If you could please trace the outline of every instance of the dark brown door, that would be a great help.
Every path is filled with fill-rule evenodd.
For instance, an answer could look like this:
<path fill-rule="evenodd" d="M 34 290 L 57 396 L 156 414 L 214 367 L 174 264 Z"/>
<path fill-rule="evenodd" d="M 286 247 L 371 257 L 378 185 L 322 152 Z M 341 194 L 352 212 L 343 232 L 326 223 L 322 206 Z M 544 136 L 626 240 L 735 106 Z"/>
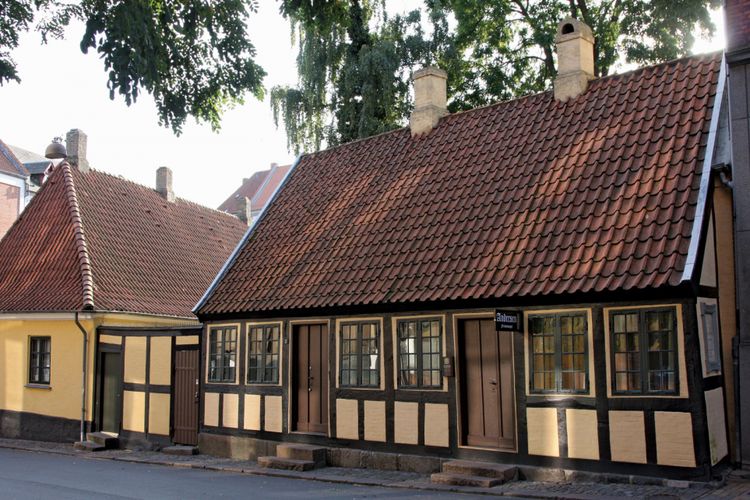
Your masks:
<path fill-rule="evenodd" d="M 515 449 L 514 387 L 513 383 L 512 342 L 512 332 L 495 332 L 495 325 L 492 319 L 462 320 L 459 324 L 462 384 L 462 417 L 463 443 L 470 446 L 504 449 Z"/>
<path fill-rule="evenodd" d="M 173 413 L 173 441 L 180 444 L 197 445 L 198 437 L 199 391 L 199 351 L 197 347 L 193 349 L 178 350 L 175 352 Z"/>
<path fill-rule="evenodd" d="M 101 355 L 101 423 L 102 421 L 101 430 L 105 432 L 119 433 L 121 421 L 121 353 L 103 352 Z"/>
<path fill-rule="evenodd" d="M 295 325 L 294 330 L 294 341 L 293 350 L 294 354 L 293 393 L 294 397 L 293 406 L 293 416 L 294 430 L 302 432 L 319 433 L 327 434 L 328 430 L 328 330 L 326 324 L 313 324 L 311 325 Z"/>

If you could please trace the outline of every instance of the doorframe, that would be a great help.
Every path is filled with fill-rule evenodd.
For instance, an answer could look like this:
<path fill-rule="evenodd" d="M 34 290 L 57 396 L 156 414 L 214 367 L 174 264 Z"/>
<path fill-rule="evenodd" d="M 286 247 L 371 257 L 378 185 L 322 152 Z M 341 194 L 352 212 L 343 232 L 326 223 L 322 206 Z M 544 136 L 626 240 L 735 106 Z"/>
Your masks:
<path fill-rule="evenodd" d="M 120 397 L 117 401 L 117 412 L 119 415 L 119 424 L 118 435 L 122 430 L 123 387 L 124 379 L 124 358 L 122 345 L 97 342 L 95 362 L 95 391 L 93 419 L 92 431 L 102 432 L 103 423 L 103 378 L 104 374 L 102 368 L 104 364 L 103 359 L 105 354 L 120 354 L 119 379 L 119 389 Z"/>
<path fill-rule="evenodd" d="M 332 433 L 331 429 L 332 423 L 332 396 L 335 397 L 335 389 L 331 389 L 331 361 L 330 357 L 331 343 L 331 335 L 335 327 L 335 320 L 332 318 L 309 318 L 309 319 L 289 320 L 288 336 L 283 339 L 288 346 L 289 354 L 287 357 L 287 377 L 288 383 L 286 384 L 287 404 L 287 432 L 301 435 L 322 436 L 331 437 Z M 327 345 L 329 356 L 327 371 L 327 379 L 326 383 L 328 392 L 327 433 L 313 433 L 302 431 L 293 430 L 294 426 L 294 405 L 296 394 L 296 390 L 293 384 L 294 380 L 294 366 L 296 361 L 294 349 L 295 339 L 295 327 L 305 325 L 323 325 L 327 327 Z"/>
<path fill-rule="evenodd" d="M 452 319 L 455 368 L 455 396 L 457 432 L 456 436 L 457 442 L 457 448 L 507 453 L 518 453 L 519 447 L 518 416 L 518 404 L 516 386 L 516 372 L 515 337 L 511 343 L 511 358 L 512 362 L 511 371 L 514 377 L 511 385 L 513 392 L 514 448 L 492 448 L 473 446 L 464 444 L 463 428 L 462 373 L 461 361 L 463 352 L 459 337 L 461 333 L 459 325 L 462 320 L 473 319 L 485 319 L 494 320 L 494 310 L 466 313 L 454 313 Z M 511 332 L 514 336 L 517 332 Z"/>
<path fill-rule="evenodd" d="M 193 350 L 198 352 L 197 373 L 198 386 L 197 391 L 198 395 L 197 410 L 196 437 L 200 435 L 201 425 L 201 406 L 203 397 L 202 368 L 202 350 L 200 342 L 200 334 L 199 337 L 199 343 L 193 344 L 176 344 L 176 336 L 172 336 L 171 363 L 170 403 L 169 439 L 174 444 L 174 435 L 175 429 L 174 425 L 175 419 L 176 371 L 175 366 L 176 353 L 179 351 L 189 351 Z"/>

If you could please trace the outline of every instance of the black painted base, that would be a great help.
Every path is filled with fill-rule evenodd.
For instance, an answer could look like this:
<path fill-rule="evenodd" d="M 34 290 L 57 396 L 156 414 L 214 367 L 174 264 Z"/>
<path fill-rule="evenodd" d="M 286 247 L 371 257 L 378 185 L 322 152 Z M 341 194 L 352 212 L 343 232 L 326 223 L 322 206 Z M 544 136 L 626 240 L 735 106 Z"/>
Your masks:
<path fill-rule="evenodd" d="M 148 435 L 144 433 L 122 430 L 118 436 L 121 448 L 140 450 L 157 451 L 165 447 L 171 446 L 172 444 L 170 437 L 158 435 Z"/>
<path fill-rule="evenodd" d="M 19 439 L 54 442 L 74 442 L 80 440 L 80 421 L 25 412 L 19 412 L 7 410 L 0 410 L 0 437 L 11 439 Z M 87 429 L 90 429 L 90 423 L 87 423 Z"/>

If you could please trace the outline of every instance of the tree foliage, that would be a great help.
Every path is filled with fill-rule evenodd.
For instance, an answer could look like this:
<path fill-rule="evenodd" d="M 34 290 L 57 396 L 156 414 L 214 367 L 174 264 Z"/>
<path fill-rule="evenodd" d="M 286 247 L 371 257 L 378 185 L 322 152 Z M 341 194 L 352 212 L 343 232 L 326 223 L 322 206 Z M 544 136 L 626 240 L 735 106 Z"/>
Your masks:
<path fill-rule="evenodd" d="M 76 2 L 61 0 L 1 0 L 0 5 L 0 85 L 14 80 L 20 81 L 16 66 L 9 51 L 18 46 L 18 34 L 35 26 L 45 42 L 49 37 L 62 38 L 71 21 L 78 20 L 85 22 L 85 30 L 80 45 L 82 52 L 97 51 L 107 71 L 110 99 L 119 93 L 130 106 L 144 90 L 153 96 L 158 110 L 159 122 L 179 133 L 188 115 L 208 123 L 215 129 L 219 128 L 221 115 L 228 107 L 241 102 L 247 92 L 262 99 L 264 70 L 254 62 L 255 50 L 249 39 L 245 22 L 248 15 L 257 9 L 255 0 L 130 0 L 80 0 Z"/>
<path fill-rule="evenodd" d="M 319 148 L 323 141 L 332 146 L 402 126 L 412 108 L 408 82 L 413 71 L 424 65 L 436 63 L 447 71 L 451 112 L 549 89 L 556 73 L 554 40 L 558 23 L 567 16 L 583 20 L 595 33 L 595 67 L 597 76 L 606 76 L 619 63 L 650 64 L 686 55 L 693 45 L 695 28 L 712 33 L 709 9 L 719 6 L 721 0 L 425 0 L 423 10 L 389 17 L 389 6 L 397 6 L 401 2 L 381 0 L 281 0 L 281 11 L 294 27 L 299 50 L 297 61 L 299 80 L 298 86 L 273 88 L 271 98 L 277 125 L 283 120 L 290 148 L 296 150 Z"/>

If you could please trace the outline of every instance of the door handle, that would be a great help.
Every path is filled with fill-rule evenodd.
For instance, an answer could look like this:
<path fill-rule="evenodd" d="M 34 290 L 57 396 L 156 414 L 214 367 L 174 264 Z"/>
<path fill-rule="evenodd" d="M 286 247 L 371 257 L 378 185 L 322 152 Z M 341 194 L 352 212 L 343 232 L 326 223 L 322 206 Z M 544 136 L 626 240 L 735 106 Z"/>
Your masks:
<path fill-rule="evenodd" d="M 495 380 L 490 380 L 490 382 L 489 383 L 494 386 L 498 385 L 497 384 L 497 381 Z"/>

